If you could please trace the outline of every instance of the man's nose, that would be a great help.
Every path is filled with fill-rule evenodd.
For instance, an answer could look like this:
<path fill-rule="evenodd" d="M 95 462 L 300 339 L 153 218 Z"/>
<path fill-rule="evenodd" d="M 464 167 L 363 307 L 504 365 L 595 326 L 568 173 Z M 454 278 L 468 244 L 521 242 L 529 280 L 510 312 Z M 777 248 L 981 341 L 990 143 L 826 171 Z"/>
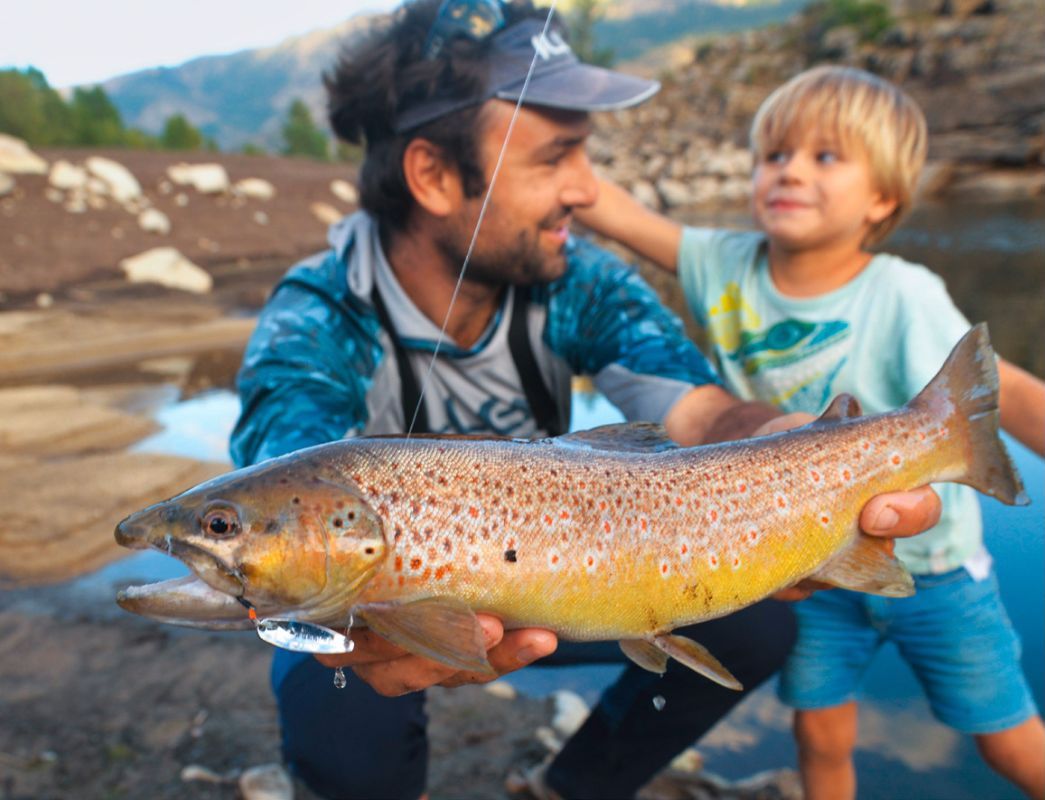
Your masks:
<path fill-rule="evenodd" d="M 570 159 L 570 168 L 565 177 L 560 196 L 560 202 L 567 207 L 587 207 L 593 205 L 597 200 L 599 189 L 598 181 L 593 170 L 591 162 L 586 150 L 581 150 Z"/>

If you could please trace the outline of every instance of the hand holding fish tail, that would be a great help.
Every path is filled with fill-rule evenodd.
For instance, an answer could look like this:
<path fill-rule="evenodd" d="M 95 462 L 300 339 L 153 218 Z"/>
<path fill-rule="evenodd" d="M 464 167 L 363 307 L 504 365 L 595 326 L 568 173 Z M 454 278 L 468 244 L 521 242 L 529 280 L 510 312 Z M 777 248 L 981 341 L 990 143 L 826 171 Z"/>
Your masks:
<path fill-rule="evenodd" d="M 349 667 L 380 695 L 391 697 L 425 689 L 435 685 L 450 687 L 489 682 L 551 654 L 557 647 L 557 638 L 553 632 L 537 628 L 505 631 L 499 619 L 482 613 L 476 615 L 483 632 L 488 660 L 494 672 L 483 672 L 459 670 L 436 661 L 412 654 L 368 630 L 353 630 L 352 638 L 356 645 L 352 653 L 335 655 L 316 655 L 317 661 L 330 668 Z"/>

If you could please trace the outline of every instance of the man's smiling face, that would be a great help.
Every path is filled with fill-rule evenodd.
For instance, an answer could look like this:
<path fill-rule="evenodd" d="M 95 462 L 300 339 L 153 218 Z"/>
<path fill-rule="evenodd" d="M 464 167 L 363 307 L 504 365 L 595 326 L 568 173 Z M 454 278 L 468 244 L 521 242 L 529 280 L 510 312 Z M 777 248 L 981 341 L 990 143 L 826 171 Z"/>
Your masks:
<path fill-rule="evenodd" d="M 492 99 L 482 111 L 479 153 L 488 187 L 510 127 L 511 133 L 467 270 L 466 278 L 480 283 L 528 285 L 553 281 L 563 274 L 566 266 L 564 250 L 573 207 L 593 205 L 599 190 L 585 147 L 592 128 L 588 114 L 522 106 L 512 127 L 513 103 Z M 450 260 L 462 265 L 483 205 L 483 196 L 465 200 L 458 213 L 447 219 L 446 235 L 440 237 L 440 245 Z"/>

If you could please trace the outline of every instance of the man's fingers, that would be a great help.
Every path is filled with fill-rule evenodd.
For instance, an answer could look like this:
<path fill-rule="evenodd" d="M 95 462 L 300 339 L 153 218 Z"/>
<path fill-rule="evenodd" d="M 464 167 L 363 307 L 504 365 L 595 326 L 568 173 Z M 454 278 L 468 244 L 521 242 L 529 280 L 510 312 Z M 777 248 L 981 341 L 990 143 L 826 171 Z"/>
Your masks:
<path fill-rule="evenodd" d="M 314 656 L 322 665 L 329 667 L 354 667 L 358 665 L 397 659 L 405 655 L 406 651 L 374 633 L 366 629 L 358 629 L 350 631 L 350 637 L 354 644 L 354 648 L 351 653 L 318 655 Z"/>
<path fill-rule="evenodd" d="M 927 485 L 914 490 L 880 495 L 872 498 L 863 508 L 860 518 L 860 526 L 866 532 L 872 535 L 894 538 L 913 536 L 934 526 L 939 520 L 942 508 L 938 495 Z"/>
<path fill-rule="evenodd" d="M 521 629 L 505 633 L 501 642 L 487 653 L 488 660 L 493 668 L 495 673 L 477 672 L 458 672 L 439 684 L 448 688 L 473 683 L 486 683 L 523 667 L 554 652 L 557 646 L 557 637 L 550 631 L 539 629 Z"/>

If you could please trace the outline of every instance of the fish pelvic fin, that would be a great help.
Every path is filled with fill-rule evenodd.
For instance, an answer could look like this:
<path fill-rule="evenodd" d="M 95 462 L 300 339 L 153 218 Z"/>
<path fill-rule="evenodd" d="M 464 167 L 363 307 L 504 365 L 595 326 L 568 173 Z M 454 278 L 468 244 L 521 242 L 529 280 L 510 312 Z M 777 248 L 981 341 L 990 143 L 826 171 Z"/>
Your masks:
<path fill-rule="evenodd" d="M 491 675 L 495 672 L 486 657 L 485 641 L 482 629 L 472 609 L 458 600 L 442 597 L 432 597 L 406 603 L 382 602 L 359 605 L 353 608 L 353 614 L 377 634 L 411 653 L 440 662 L 457 669 L 485 673 Z"/>
<path fill-rule="evenodd" d="M 859 533 L 852 545 L 844 549 L 809 578 L 841 588 L 882 596 L 895 598 L 912 596 L 915 592 L 913 579 L 908 571 L 893 554 L 891 541 Z"/>
<path fill-rule="evenodd" d="M 621 640 L 618 644 L 626 656 L 633 662 L 644 669 L 661 675 L 666 671 L 669 655 L 651 642 L 643 639 L 633 639 L 629 640 Z"/>
<path fill-rule="evenodd" d="M 995 354 L 991 347 L 986 323 L 978 323 L 958 342 L 936 376 L 907 406 L 912 409 L 927 411 L 956 429 L 958 440 L 964 450 L 965 473 L 950 479 L 970 486 L 1009 505 L 1028 505 L 1029 501 L 1020 478 L 999 436 L 999 380 Z"/>
<path fill-rule="evenodd" d="M 653 672 L 662 673 L 666 670 L 667 658 L 671 657 L 698 673 L 727 688 L 739 691 L 743 688 L 741 683 L 703 646 L 686 637 L 669 633 L 655 635 L 645 640 L 625 640 L 620 642 L 621 648 L 630 659 L 640 666 Z"/>

